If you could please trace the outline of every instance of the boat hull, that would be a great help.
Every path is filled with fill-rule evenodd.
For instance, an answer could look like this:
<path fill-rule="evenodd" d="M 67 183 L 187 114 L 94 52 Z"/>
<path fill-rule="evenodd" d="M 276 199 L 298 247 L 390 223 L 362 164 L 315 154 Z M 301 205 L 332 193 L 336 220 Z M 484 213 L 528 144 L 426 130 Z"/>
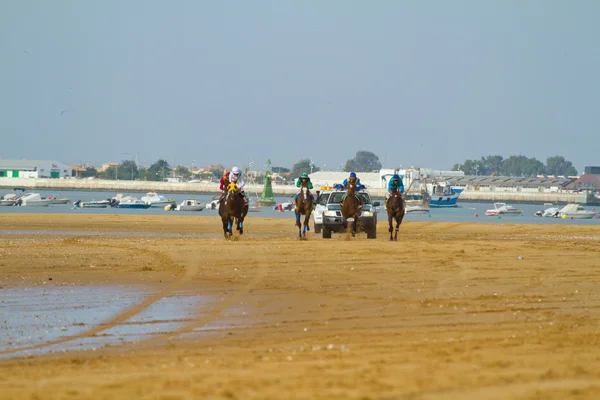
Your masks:
<path fill-rule="evenodd" d="M 16 200 L 4 200 L 0 201 L 0 206 L 14 206 L 16 202 Z"/>
<path fill-rule="evenodd" d="M 142 203 L 138 204 L 137 203 L 135 204 L 119 204 L 115 207 L 117 208 L 126 209 L 147 209 L 151 207 L 151 205 Z"/>
<path fill-rule="evenodd" d="M 178 211 L 191 211 L 198 212 L 203 211 L 205 207 L 203 206 L 179 206 L 175 209 Z"/>
<path fill-rule="evenodd" d="M 575 214 L 561 214 L 561 217 L 565 215 L 566 219 L 593 219 L 596 214 L 597 213 L 577 213 Z"/>
<path fill-rule="evenodd" d="M 32 201 L 24 201 L 21 205 L 21 206 L 30 207 L 48 207 L 51 203 L 51 201 L 49 200 L 34 200 Z"/>
<path fill-rule="evenodd" d="M 436 195 L 432 195 L 429 201 L 429 208 L 453 208 L 458 206 L 457 203 L 460 193 L 455 193 L 451 195 L 446 195 L 440 196 Z"/>
<path fill-rule="evenodd" d="M 51 202 L 51 204 L 67 204 L 72 200 L 67 198 L 66 198 L 63 198 L 59 199 L 53 199 Z"/>

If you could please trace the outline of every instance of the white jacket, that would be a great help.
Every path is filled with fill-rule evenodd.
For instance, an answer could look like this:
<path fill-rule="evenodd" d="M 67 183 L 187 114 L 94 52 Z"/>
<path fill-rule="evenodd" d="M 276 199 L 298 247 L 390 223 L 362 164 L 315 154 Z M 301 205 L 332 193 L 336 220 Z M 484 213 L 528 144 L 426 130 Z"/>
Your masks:
<path fill-rule="evenodd" d="M 240 190 L 243 190 L 245 183 L 242 170 L 240 173 L 237 177 L 232 173 L 230 173 L 229 177 L 229 181 L 231 182 L 235 182 Z"/>

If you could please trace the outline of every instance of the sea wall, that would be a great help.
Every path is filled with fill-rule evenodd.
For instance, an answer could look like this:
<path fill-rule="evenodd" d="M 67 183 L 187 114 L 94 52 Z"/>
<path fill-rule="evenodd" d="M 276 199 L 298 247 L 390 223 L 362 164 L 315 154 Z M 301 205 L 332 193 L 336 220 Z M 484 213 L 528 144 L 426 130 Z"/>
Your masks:
<path fill-rule="evenodd" d="M 54 190 L 77 191 L 104 191 L 116 194 L 124 192 L 147 192 L 153 190 L 159 193 L 201 193 L 212 194 L 220 192 L 218 183 L 203 182 L 199 183 L 191 183 L 183 182 L 179 183 L 165 182 L 112 180 L 64 179 L 7 178 L 0 178 L 0 188 L 4 188 L 6 193 L 16 187 L 45 192 Z M 551 193 L 494 192 L 464 191 L 458 201 L 499 202 L 526 203 L 561 203 L 600 204 L 600 200 L 590 194 L 582 193 L 561 192 Z M 298 189 L 293 185 L 273 185 L 273 193 L 277 196 L 292 196 Z M 253 195 L 262 195 L 263 185 L 246 185 L 246 191 Z M 378 188 L 369 189 L 373 198 L 385 198 L 386 189 Z"/>

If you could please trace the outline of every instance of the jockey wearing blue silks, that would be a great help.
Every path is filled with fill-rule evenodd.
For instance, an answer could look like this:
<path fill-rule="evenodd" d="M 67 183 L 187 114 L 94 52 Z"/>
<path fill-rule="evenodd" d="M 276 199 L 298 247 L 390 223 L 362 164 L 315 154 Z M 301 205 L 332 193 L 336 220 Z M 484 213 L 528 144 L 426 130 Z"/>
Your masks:
<path fill-rule="evenodd" d="M 355 172 L 351 172 L 350 175 L 350 177 L 344 180 L 342 184 L 343 188 L 346 189 L 347 189 L 348 182 L 349 180 L 353 183 L 354 183 L 358 191 L 359 190 L 363 188 L 364 188 L 357 176 Z"/>
<path fill-rule="evenodd" d="M 402 179 L 398 174 L 394 174 L 396 175 L 393 175 L 388 184 L 388 193 L 392 191 L 393 189 L 397 189 L 402 193 L 404 193 L 404 187 Z"/>

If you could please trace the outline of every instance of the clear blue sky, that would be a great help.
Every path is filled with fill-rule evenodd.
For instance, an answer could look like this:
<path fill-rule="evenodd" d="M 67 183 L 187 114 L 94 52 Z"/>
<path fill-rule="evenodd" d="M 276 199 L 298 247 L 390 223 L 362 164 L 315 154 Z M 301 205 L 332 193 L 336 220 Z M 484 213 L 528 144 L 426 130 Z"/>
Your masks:
<path fill-rule="evenodd" d="M 164 158 L 172 164 L 199 165 L 212 163 L 261 165 L 269 157 L 274 165 L 291 166 L 299 159 L 309 157 L 318 165 L 336 168 L 361 149 L 374 151 L 388 167 L 409 165 L 448 169 L 455 163 L 489 154 L 534 156 L 542 161 L 555 154 L 566 156 L 581 171 L 585 165 L 600 165 L 600 0 L 450 1 L 363 0 L 213 1 L 104 0 L 100 1 L 0 1 L 0 158 L 56 159 L 67 163 L 119 161 L 137 152 L 142 163 Z"/>

